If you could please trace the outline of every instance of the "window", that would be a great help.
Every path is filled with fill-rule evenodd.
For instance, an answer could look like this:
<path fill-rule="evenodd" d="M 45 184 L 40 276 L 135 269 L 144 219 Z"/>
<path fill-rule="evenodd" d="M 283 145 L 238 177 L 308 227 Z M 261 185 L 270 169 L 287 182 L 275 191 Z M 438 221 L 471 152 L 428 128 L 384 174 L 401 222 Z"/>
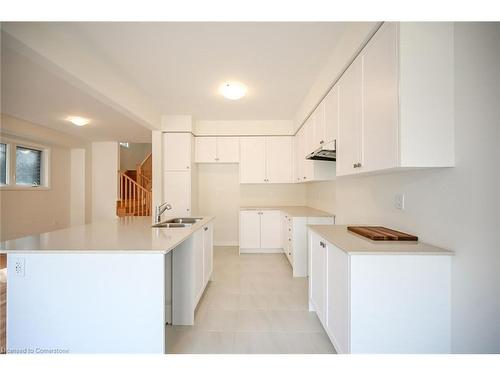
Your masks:
<path fill-rule="evenodd" d="M 20 146 L 16 146 L 16 185 L 26 185 L 37 186 L 41 185 L 41 171 L 42 155 L 42 151 L 25 147 Z"/>
<path fill-rule="evenodd" d="M 49 186 L 48 182 L 48 177 L 49 149 L 43 146 L 29 143 L 23 141 L 9 140 L 2 138 L 0 145 L 0 187 L 3 189 L 29 189 Z"/>
<path fill-rule="evenodd" d="M 4 143 L 0 143 L 0 185 L 5 185 L 7 182 L 7 178 L 6 180 L 7 174 L 7 144 Z"/>

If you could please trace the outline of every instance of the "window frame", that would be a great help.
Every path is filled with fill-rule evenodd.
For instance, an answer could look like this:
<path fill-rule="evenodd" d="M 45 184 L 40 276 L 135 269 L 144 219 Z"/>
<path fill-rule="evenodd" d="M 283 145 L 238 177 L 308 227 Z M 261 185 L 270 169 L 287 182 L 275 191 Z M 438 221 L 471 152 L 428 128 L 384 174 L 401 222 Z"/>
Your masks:
<path fill-rule="evenodd" d="M 22 139 L 11 137 L 6 137 L 2 135 L 0 138 L 0 143 L 7 144 L 6 161 L 6 185 L 0 184 L 0 190 L 51 190 L 50 180 L 51 154 L 51 147 Z M 31 185 L 20 185 L 16 184 L 16 152 L 18 146 L 36 150 L 41 152 L 40 179 L 41 184 L 37 186 Z"/>

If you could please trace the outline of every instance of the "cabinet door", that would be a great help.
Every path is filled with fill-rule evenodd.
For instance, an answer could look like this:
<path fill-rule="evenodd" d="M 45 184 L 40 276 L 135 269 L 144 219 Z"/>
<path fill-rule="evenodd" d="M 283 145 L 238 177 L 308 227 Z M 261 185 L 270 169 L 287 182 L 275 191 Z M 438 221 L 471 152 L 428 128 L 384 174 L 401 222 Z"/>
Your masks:
<path fill-rule="evenodd" d="M 313 114 L 314 131 L 313 138 L 314 136 L 313 148 L 316 149 L 322 146 L 325 142 L 325 100 L 323 100 L 318 106 L 315 110 Z"/>
<path fill-rule="evenodd" d="M 339 135 L 337 145 L 337 176 L 357 173 L 358 169 L 357 165 L 361 162 L 360 148 L 361 138 L 362 114 L 362 62 L 360 58 L 357 58 L 343 75 L 340 81 L 339 88 L 339 109 L 340 113 L 339 130 Z"/>
<path fill-rule="evenodd" d="M 265 137 L 242 137 L 240 140 L 240 183 L 266 183 L 266 141 Z"/>
<path fill-rule="evenodd" d="M 362 55 L 363 63 L 363 96 L 362 163 L 361 171 L 372 171 L 392 168 L 398 166 L 398 60 L 396 23 L 385 23 L 375 35 L 365 49 Z"/>
<path fill-rule="evenodd" d="M 349 340 L 349 286 L 348 255 L 344 252 L 327 242 L 327 301 L 326 328 L 330 336 L 334 341 L 334 345 L 339 353 L 350 353 Z"/>
<path fill-rule="evenodd" d="M 163 136 L 162 150 L 163 156 L 163 170 L 177 171 L 180 170 L 189 170 L 191 165 L 191 143 L 192 137 L 190 133 L 164 133 Z"/>
<path fill-rule="evenodd" d="M 239 163 L 239 137 L 217 137 L 217 161 L 223 163 Z"/>
<path fill-rule="evenodd" d="M 318 236 L 312 234 L 310 237 L 310 272 L 309 276 L 310 282 L 309 290 L 311 303 L 312 303 L 319 319 L 325 327 L 326 294 L 326 242 Z"/>
<path fill-rule="evenodd" d="M 312 114 L 305 123 L 304 125 L 305 131 L 305 152 L 304 156 L 311 153 L 316 149 L 314 141 L 314 117 Z"/>
<path fill-rule="evenodd" d="M 240 233 L 239 244 L 240 248 L 249 249 L 256 249 L 260 248 L 261 238 L 261 212 L 254 210 L 249 210 L 247 211 L 240 211 Z"/>
<path fill-rule="evenodd" d="M 204 289 L 204 253 L 203 255 L 204 249 L 203 236 L 203 232 L 201 229 L 193 234 L 193 243 L 194 259 L 193 257 L 194 265 L 194 292 L 195 302 L 199 302 L 198 301 L 202 294 Z"/>
<path fill-rule="evenodd" d="M 296 152 L 295 156 L 296 164 L 296 174 L 297 182 L 304 182 L 304 175 L 305 169 L 304 171 L 305 157 L 306 153 L 305 152 L 305 129 L 303 126 L 296 135 Z"/>
<path fill-rule="evenodd" d="M 191 171 L 164 171 L 163 176 L 163 200 L 171 204 L 173 209 L 165 212 L 165 215 L 172 216 L 183 216 L 190 215 L 191 203 Z"/>
<path fill-rule="evenodd" d="M 203 270 L 204 286 L 206 285 L 212 276 L 213 268 L 213 227 L 212 222 L 203 227 L 203 265 L 204 263 Z"/>
<path fill-rule="evenodd" d="M 276 210 L 266 210 L 261 213 L 260 233 L 261 231 L 261 248 L 266 249 L 277 249 L 282 248 L 281 231 L 281 212 Z"/>
<path fill-rule="evenodd" d="M 266 137 L 266 172 L 267 182 L 272 183 L 290 183 L 292 180 L 292 138 L 290 137 L 280 136 L 282 137 Z"/>
<path fill-rule="evenodd" d="M 217 161 L 217 156 L 216 152 L 217 148 L 216 146 L 217 142 L 217 137 L 195 137 L 195 163 L 212 163 Z"/>
<path fill-rule="evenodd" d="M 336 140 L 338 136 L 339 116 L 339 90 L 338 85 L 335 85 L 329 93 L 324 100 L 324 107 L 325 115 L 324 113 L 325 139 L 324 138 L 325 144 L 332 142 Z"/>

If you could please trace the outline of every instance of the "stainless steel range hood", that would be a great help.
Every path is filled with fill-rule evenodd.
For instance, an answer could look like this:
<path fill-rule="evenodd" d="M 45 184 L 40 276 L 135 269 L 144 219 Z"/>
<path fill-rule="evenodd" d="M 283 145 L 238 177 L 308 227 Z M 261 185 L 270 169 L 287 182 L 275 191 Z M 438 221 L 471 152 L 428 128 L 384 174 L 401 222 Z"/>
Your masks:
<path fill-rule="evenodd" d="M 336 140 L 333 141 L 328 143 L 322 146 L 313 152 L 306 156 L 306 159 L 311 160 L 334 161 L 336 161 Z"/>

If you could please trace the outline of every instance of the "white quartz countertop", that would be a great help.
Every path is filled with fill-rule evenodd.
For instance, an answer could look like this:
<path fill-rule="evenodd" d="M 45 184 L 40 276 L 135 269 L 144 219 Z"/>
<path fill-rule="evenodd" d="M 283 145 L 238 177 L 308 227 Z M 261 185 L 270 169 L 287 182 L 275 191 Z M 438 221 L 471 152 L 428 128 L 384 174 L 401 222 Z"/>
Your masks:
<path fill-rule="evenodd" d="M 25 237 L 0 243 L 0 253 L 21 253 L 32 252 L 36 253 L 43 252 L 57 253 L 86 252 L 92 253 L 99 252 L 146 252 L 166 254 L 199 229 L 211 221 L 214 217 L 205 217 L 200 221 L 190 227 L 180 228 L 152 228 L 151 217 L 125 217 L 105 221 L 71 227 L 59 230 Z M 164 220 L 169 219 L 165 216 Z"/>
<path fill-rule="evenodd" d="M 274 206 L 265 205 L 261 206 L 244 206 L 240 207 L 240 210 L 277 210 L 285 212 L 288 215 L 292 217 L 332 217 L 336 216 L 330 213 L 309 207 L 305 206 Z"/>
<path fill-rule="evenodd" d="M 437 247 L 418 241 L 374 241 L 359 235 L 353 233 L 347 230 L 347 226 L 341 225 L 308 225 L 309 229 L 311 230 L 327 241 L 349 254 L 394 254 L 417 255 L 453 255 L 452 251 Z"/>

